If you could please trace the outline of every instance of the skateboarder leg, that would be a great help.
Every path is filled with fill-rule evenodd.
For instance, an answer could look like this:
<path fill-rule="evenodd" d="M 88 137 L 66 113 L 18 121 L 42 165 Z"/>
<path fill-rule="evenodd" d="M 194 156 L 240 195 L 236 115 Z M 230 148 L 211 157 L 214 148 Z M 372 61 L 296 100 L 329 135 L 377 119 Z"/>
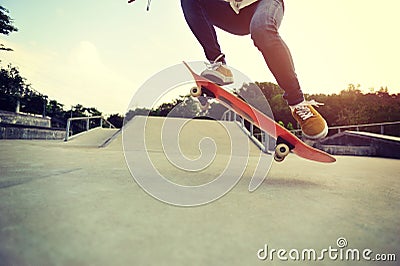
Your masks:
<path fill-rule="evenodd" d="M 278 30 L 284 14 L 284 0 L 231 0 L 227 1 L 215 0 L 181 0 L 183 12 L 188 25 L 202 47 L 209 64 L 203 75 L 222 85 L 233 83 L 233 74 L 226 65 L 225 56 L 221 51 L 214 26 L 236 35 L 246 35 L 250 34 L 254 44 L 262 54 L 268 67 L 274 76 L 278 84 L 285 92 L 283 97 L 287 102 L 295 119 L 300 125 L 305 136 L 314 139 L 325 137 L 328 131 L 327 123 L 315 109 L 313 103 L 305 101 L 303 93 L 299 84 L 290 52 L 287 46 L 280 36 Z"/>

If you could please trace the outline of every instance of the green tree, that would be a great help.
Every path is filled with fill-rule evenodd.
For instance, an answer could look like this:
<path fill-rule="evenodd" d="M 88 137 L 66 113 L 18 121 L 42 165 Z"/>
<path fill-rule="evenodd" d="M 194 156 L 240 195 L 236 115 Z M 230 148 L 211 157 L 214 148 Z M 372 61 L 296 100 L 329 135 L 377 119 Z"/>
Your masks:
<path fill-rule="evenodd" d="M 0 34 L 7 35 L 8 35 L 12 32 L 17 31 L 19 30 L 14 26 L 13 25 L 13 21 L 9 16 L 9 11 L 5 8 L 2 6 L 0 6 Z M 10 48 L 5 47 L 3 44 L 0 44 L 0 50 L 11 51 L 13 50 Z"/>
<path fill-rule="evenodd" d="M 276 84 L 269 82 L 261 82 L 263 83 L 256 82 L 255 84 L 259 87 L 265 98 L 268 102 L 273 115 L 275 121 L 282 121 L 283 124 L 290 125 L 293 127 L 293 125 L 297 125 L 297 123 L 291 114 L 290 110 L 286 102 L 283 98 L 284 91 Z"/>
<path fill-rule="evenodd" d="M 321 94 L 315 95 L 311 95 L 308 97 L 326 104 L 319 108 L 320 113 L 324 116 L 330 126 L 352 125 L 384 122 L 399 121 L 400 119 L 400 94 L 390 94 L 387 87 L 382 87 L 377 91 L 374 89 L 368 89 L 369 93 L 363 93 L 360 88 L 360 85 L 349 84 L 348 88 L 342 91 L 338 94 L 327 95 Z M 369 128 L 365 130 L 380 133 L 380 127 L 374 128 Z M 390 133 L 393 135 L 398 135 L 395 128 Z"/>
<path fill-rule="evenodd" d="M 84 108 L 84 110 L 92 116 L 101 116 L 102 114 L 102 112 L 101 112 L 95 108 L 93 107 L 89 107 L 91 108 Z"/>
<path fill-rule="evenodd" d="M 59 103 L 55 100 L 50 100 L 47 105 L 46 113 L 50 116 L 52 117 L 56 117 L 60 118 L 63 117 L 65 111 L 63 109 L 64 104 Z"/>
<path fill-rule="evenodd" d="M 170 102 L 164 103 L 152 110 L 151 109 L 150 115 L 157 116 L 161 116 L 165 117 L 167 116 L 187 118 L 194 117 L 199 114 L 199 108 L 197 102 L 191 97 L 180 96 L 179 98 L 175 99 Z"/>
<path fill-rule="evenodd" d="M 21 108 L 20 108 L 22 112 L 36 114 L 45 114 L 46 103 L 46 99 L 47 97 L 35 91 L 28 89 L 21 99 Z"/>
<path fill-rule="evenodd" d="M 65 127 L 66 125 L 66 113 L 63 108 L 64 106 L 63 104 L 59 103 L 55 100 L 49 100 L 46 107 L 46 112 L 49 117 L 51 117 L 51 121 L 52 127 L 56 127 L 58 128 Z"/>
<path fill-rule="evenodd" d="M 113 114 L 106 120 L 109 122 L 117 128 L 122 128 L 124 119 L 124 117 L 118 114 Z"/>
<path fill-rule="evenodd" d="M 9 111 L 15 111 L 20 99 L 26 94 L 29 89 L 29 86 L 25 84 L 25 80 L 20 74 L 18 69 L 10 64 L 5 68 L 1 67 L 0 72 L 0 103 L 1 109 Z"/>
<path fill-rule="evenodd" d="M 131 120 L 136 116 L 148 116 L 150 113 L 152 111 L 146 108 L 141 108 L 137 107 L 139 108 L 131 109 L 125 114 L 124 123 L 125 124 L 129 122 Z"/>

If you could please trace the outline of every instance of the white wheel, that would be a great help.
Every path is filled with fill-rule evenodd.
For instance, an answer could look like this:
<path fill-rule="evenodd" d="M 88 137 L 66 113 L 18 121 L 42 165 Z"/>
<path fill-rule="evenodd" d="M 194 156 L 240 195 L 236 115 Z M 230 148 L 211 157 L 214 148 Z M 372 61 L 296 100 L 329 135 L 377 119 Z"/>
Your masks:
<path fill-rule="evenodd" d="M 191 96 L 195 97 L 199 97 L 201 94 L 202 93 L 201 88 L 195 87 L 193 87 L 190 91 Z"/>
<path fill-rule="evenodd" d="M 285 158 L 286 157 L 281 157 L 277 156 L 276 152 L 274 155 L 274 160 L 278 162 L 282 162 Z"/>
<path fill-rule="evenodd" d="M 278 157 L 282 158 L 282 160 L 289 154 L 290 150 L 287 144 L 281 143 L 282 144 L 278 144 L 275 149 L 275 156 Z"/>

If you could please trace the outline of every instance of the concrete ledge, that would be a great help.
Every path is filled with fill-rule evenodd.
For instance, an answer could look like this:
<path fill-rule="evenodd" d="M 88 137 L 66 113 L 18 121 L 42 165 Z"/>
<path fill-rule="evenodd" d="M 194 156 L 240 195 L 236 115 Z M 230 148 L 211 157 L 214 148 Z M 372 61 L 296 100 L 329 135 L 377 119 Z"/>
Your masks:
<path fill-rule="evenodd" d="M 374 147 L 368 146 L 350 146 L 330 145 L 321 145 L 318 147 L 322 150 L 331 154 L 338 155 L 343 155 L 364 156 L 373 156 L 376 154 L 376 150 Z"/>
<path fill-rule="evenodd" d="M 51 119 L 47 117 L 43 117 L 34 115 L 23 114 L 0 110 L 0 123 L 31 126 L 45 127 L 50 128 L 51 126 Z"/>
<path fill-rule="evenodd" d="M 38 128 L 32 127 L 10 126 L 0 125 L 0 139 L 37 139 L 54 140 L 65 139 L 65 130 L 57 129 Z"/>

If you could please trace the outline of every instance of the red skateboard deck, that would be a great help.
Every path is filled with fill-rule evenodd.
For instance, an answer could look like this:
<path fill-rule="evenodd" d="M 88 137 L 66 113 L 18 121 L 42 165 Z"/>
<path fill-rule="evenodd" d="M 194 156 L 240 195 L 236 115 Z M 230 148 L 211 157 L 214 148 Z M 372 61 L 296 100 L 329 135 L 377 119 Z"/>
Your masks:
<path fill-rule="evenodd" d="M 291 151 L 298 156 L 309 160 L 326 163 L 331 163 L 337 160 L 331 155 L 308 145 L 286 129 L 277 123 L 272 119 L 257 109 L 251 106 L 241 99 L 233 94 L 227 91 L 220 86 L 209 80 L 195 73 L 186 62 L 183 62 L 193 76 L 197 86 L 198 87 L 191 90 L 191 95 L 197 97 L 204 95 L 214 98 L 219 102 L 231 110 L 242 116 L 251 123 L 258 127 L 277 140 L 277 144 L 274 157 L 276 161 L 282 161 L 288 154 Z"/>

